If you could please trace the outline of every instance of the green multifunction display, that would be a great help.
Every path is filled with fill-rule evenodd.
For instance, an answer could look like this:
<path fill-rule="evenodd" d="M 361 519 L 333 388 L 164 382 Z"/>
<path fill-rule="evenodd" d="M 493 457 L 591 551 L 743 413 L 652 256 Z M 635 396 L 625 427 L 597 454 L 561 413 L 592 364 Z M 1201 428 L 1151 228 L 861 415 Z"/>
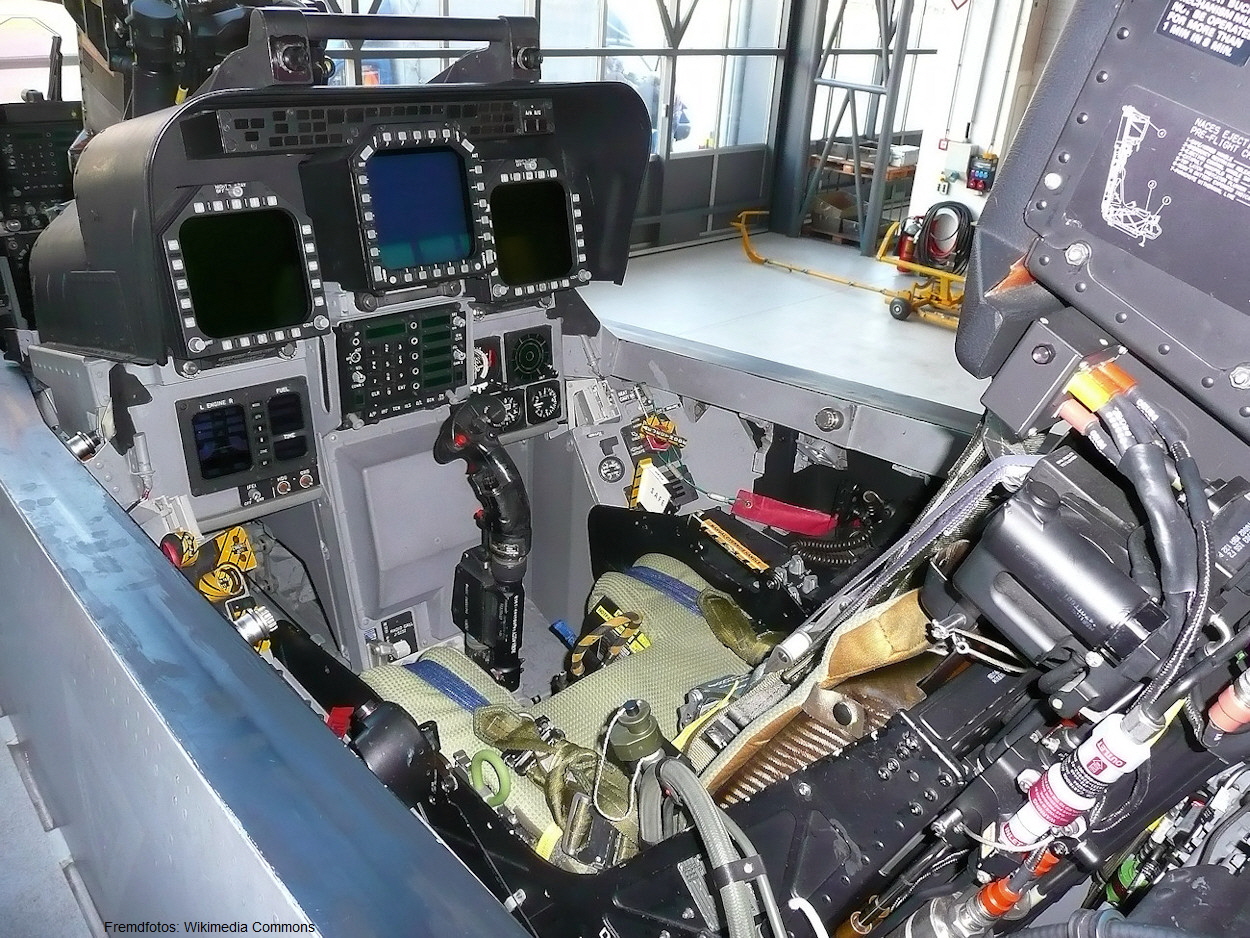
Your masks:
<path fill-rule="evenodd" d="M 344 425 L 360 422 L 369 423 L 442 404 L 446 401 L 445 392 L 466 384 L 466 314 L 457 305 L 444 305 L 342 323 L 336 328 L 339 363 L 340 394 Z"/>

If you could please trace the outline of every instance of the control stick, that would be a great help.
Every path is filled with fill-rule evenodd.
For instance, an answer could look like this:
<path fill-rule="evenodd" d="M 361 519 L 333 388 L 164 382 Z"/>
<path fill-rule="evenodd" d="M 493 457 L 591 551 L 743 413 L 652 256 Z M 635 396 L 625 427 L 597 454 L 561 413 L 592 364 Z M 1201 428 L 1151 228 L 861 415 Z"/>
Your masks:
<path fill-rule="evenodd" d="M 454 407 L 441 428 L 432 450 L 436 462 L 445 465 L 459 458 L 466 462 L 468 482 L 483 509 L 475 516 L 482 533 L 482 543 L 464 553 L 456 569 L 452 605 L 453 622 L 466 634 L 466 654 L 503 686 L 514 691 L 520 684 L 524 594 L 523 581 L 532 539 L 529 499 L 517 467 L 499 441 L 496 426 L 506 421 L 502 403 L 486 395 L 475 394 Z"/>

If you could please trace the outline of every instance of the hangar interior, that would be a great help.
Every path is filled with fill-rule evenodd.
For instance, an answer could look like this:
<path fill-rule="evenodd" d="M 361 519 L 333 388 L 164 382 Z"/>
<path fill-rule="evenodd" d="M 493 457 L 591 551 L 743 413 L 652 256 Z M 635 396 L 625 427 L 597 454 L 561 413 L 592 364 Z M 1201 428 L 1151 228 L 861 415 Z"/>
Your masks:
<path fill-rule="evenodd" d="M 1209 938 L 1250 933 L 1250 899 L 1238 880 L 1250 858 L 1250 485 L 1243 476 L 1250 431 L 1250 286 L 1236 230 L 1250 202 L 1250 12 L 1240 0 L 461 0 L 6 0 L 0 10 L 0 732 L 0 935 L 97 937 L 125 931 L 646 938 Z"/>

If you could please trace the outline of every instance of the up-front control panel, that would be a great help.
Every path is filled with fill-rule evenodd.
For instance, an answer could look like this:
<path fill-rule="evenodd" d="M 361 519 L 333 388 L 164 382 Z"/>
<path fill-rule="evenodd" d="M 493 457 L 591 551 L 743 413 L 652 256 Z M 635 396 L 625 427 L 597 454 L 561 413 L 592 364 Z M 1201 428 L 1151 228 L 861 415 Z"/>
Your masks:
<path fill-rule="evenodd" d="M 176 407 L 191 492 L 196 496 L 237 488 L 242 506 L 248 506 L 309 490 L 319 484 L 316 442 L 310 413 L 307 383 L 300 377 L 177 402 Z"/>
<path fill-rule="evenodd" d="M 343 323 L 337 327 L 341 403 L 345 424 L 354 419 L 368 423 L 445 403 L 446 392 L 467 384 L 466 318 L 456 304 L 379 316 Z"/>

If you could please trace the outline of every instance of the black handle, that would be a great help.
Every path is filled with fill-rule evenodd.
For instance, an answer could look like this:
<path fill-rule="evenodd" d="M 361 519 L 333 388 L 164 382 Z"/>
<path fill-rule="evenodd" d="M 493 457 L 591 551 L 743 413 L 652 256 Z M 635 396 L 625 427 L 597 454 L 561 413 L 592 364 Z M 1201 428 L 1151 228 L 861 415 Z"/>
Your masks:
<path fill-rule="evenodd" d="M 512 31 L 506 18 L 458 18 L 365 14 L 304 13 L 308 38 L 312 41 L 340 40 L 349 41 L 391 41 L 414 40 L 441 41 L 506 41 L 510 39 Z"/>

